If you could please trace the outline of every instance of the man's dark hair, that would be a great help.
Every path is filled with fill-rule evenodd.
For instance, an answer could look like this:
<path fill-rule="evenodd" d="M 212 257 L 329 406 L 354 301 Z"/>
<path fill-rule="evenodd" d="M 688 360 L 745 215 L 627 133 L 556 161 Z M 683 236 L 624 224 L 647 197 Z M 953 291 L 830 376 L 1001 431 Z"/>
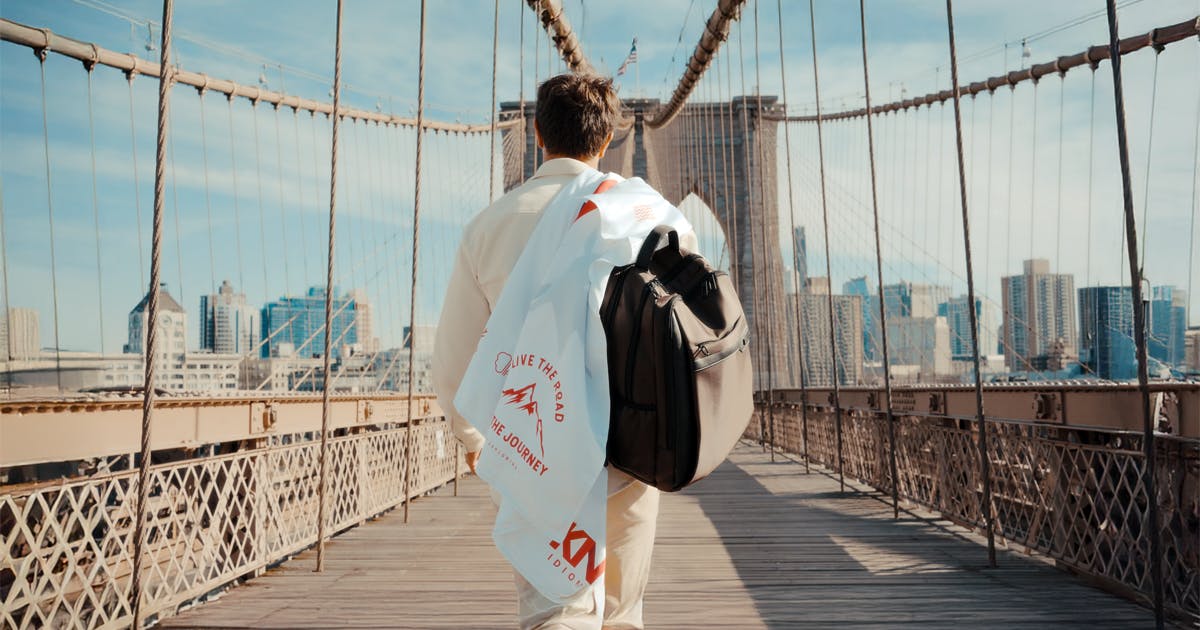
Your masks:
<path fill-rule="evenodd" d="M 539 132 L 546 149 L 549 153 L 578 158 L 594 156 L 598 154 L 613 131 L 620 107 L 611 79 L 598 76 L 568 73 L 552 77 L 541 84 L 538 89 L 535 116 Z"/>

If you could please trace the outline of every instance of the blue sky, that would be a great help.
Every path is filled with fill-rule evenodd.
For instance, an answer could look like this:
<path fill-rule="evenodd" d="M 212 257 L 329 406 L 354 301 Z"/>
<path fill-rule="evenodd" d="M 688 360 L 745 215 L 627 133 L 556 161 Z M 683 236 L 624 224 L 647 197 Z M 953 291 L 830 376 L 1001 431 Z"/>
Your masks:
<path fill-rule="evenodd" d="M 116 351 L 125 340 L 125 316 L 144 291 L 153 177 L 155 83 L 140 77 L 129 87 L 118 71 L 99 67 L 91 78 L 92 119 L 88 115 L 88 77 L 79 63 L 51 54 L 44 68 L 49 135 L 43 138 L 41 80 L 37 61 L 26 48 L 0 43 L 0 143 L 8 301 L 41 311 L 43 345 L 53 345 L 55 293 L 61 348 Z M 328 180 L 329 121 L 222 98 L 180 86 L 173 93 L 174 162 L 168 183 L 164 278 L 189 312 L 191 345 L 196 346 L 199 296 L 227 277 L 256 304 L 323 282 Z M 334 2 L 265 0 L 260 2 L 176 2 L 176 59 L 186 68 L 253 85 L 263 76 L 270 88 L 326 101 L 332 73 Z M 348 124 L 339 200 L 338 285 L 364 287 L 377 303 L 376 321 L 385 345 L 397 343 L 408 315 L 413 133 Z M 1160 57 L 1153 152 L 1147 131 L 1154 56 L 1148 50 L 1128 58 L 1126 85 L 1137 198 L 1150 200 L 1148 274 L 1158 283 L 1186 284 L 1197 94 L 1198 48 L 1191 40 L 1171 47 Z M 566 11 L 582 36 L 584 49 L 601 71 L 615 69 L 638 37 L 640 67 L 620 79 L 622 94 L 667 98 L 713 7 L 712 0 L 609 1 L 565 0 Z M 1110 155 L 1111 94 L 1106 65 L 1098 75 L 1094 215 L 1102 201 L 1089 272 L 1076 232 L 1050 238 L 1020 223 L 1030 202 L 999 195 L 982 200 L 983 178 L 972 191 L 996 225 L 978 229 L 989 275 L 984 285 L 998 299 L 1000 274 L 1018 271 L 1024 245 L 1013 246 L 1011 233 L 1034 235 L 1033 253 L 1060 260 L 1064 269 L 1097 282 L 1119 282 L 1119 194 Z M 460 227 L 487 201 L 488 139 L 428 135 L 418 323 L 435 324 L 451 254 Z M 344 70 L 349 105 L 408 114 L 416 102 L 417 1 L 347 1 Z M 466 0 L 429 3 L 427 115 L 438 120 L 483 123 L 490 115 L 492 2 Z M 948 83 L 943 3 L 937 0 L 867 2 L 875 100 L 928 91 Z M 974 80 L 1020 66 L 1020 39 L 1104 8 L 1102 1 L 958 2 L 957 22 L 963 78 Z M 160 17 L 160 4 L 148 1 L 54 0 L 0 4 L 0 16 L 122 52 L 146 55 L 147 25 Z M 952 282 L 950 267 L 961 264 L 953 231 L 950 180 L 929 191 L 916 186 L 890 191 L 910 201 L 889 216 L 894 278 Z M 818 0 L 817 12 L 822 91 L 826 110 L 858 106 L 862 93 L 855 2 Z M 563 68 L 521 2 L 505 0 L 500 10 L 499 100 L 516 99 L 520 65 L 519 24 L 525 21 L 524 92 L 532 99 L 534 80 Z M 794 111 L 810 111 L 813 99 L 807 2 L 785 0 L 783 22 L 790 105 Z M 862 236 L 862 188 L 846 192 L 845 210 L 835 217 L 831 261 L 835 285 L 872 267 Z M 1082 155 L 1088 139 L 1089 73 L 1078 70 L 1061 83 L 1066 118 L 1063 143 L 1067 156 Z M 1057 160 L 1058 78 L 1039 86 L 1040 132 L 1015 146 L 1015 160 Z M 1177 22 L 1200 13 L 1196 0 L 1141 0 L 1122 9 L 1123 35 Z M 1100 17 L 1031 43 L 1034 62 L 1105 41 L 1105 20 Z M 762 92 L 780 93 L 775 2 L 760 6 Z M 1085 223 L 1083 159 L 1065 160 L 1065 226 Z M 1017 122 L 1028 128 L 1031 89 L 997 95 L 993 117 L 1007 124 L 1011 97 Z M 831 171 L 855 169 L 853 149 L 862 143 L 848 129 L 846 139 L 831 150 Z M 52 278 L 43 140 L 50 148 L 55 262 Z M 793 146 L 796 180 L 811 183 L 812 146 Z M 915 228 L 916 207 L 937 207 L 938 235 Z M 945 136 L 946 117 L 935 108 L 936 118 L 919 118 L 920 134 Z M 1033 187 L 1038 212 L 1047 210 L 1057 192 L 1045 178 Z M 800 191 L 801 221 L 814 229 L 812 185 Z M 748 10 L 742 30 L 748 63 L 753 63 L 753 15 Z M 729 96 L 709 80 L 698 91 L 700 97 Z M 90 131 L 95 133 L 96 206 L 93 202 Z M 906 175 L 910 181 L 933 181 L 932 166 Z M 824 248 L 810 245 L 810 256 L 823 260 Z M 137 170 L 133 170 L 131 134 L 136 138 Z M 729 46 L 720 63 L 736 63 Z M 981 130 L 985 101 L 976 102 Z M 1148 157 L 1153 186 L 1145 188 Z M 984 164 L 981 142 L 972 153 Z M 847 174 L 847 188 L 863 183 Z"/>

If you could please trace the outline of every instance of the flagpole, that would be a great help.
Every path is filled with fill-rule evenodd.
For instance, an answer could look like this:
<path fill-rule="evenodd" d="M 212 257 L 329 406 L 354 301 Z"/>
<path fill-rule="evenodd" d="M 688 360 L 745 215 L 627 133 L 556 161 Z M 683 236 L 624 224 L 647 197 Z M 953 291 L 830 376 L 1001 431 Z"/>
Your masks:
<path fill-rule="evenodd" d="M 634 59 L 635 71 L 635 92 L 640 99 L 643 95 L 640 90 L 640 64 L 638 59 Z M 637 39 L 635 35 L 633 46 L 634 50 L 636 50 L 636 43 Z"/>

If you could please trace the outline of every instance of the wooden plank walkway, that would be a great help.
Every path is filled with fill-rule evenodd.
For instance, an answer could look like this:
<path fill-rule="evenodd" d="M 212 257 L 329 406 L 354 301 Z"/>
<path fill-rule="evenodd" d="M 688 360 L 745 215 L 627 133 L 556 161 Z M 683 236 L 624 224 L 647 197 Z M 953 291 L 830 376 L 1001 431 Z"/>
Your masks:
<path fill-rule="evenodd" d="M 836 478 L 785 459 L 773 463 L 758 449 L 742 445 L 715 474 L 689 491 L 663 497 L 652 574 L 645 605 L 648 628 L 1048 628 L 1128 629 L 1154 627 L 1150 611 L 1091 587 L 1042 561 L 1000 548 L 998 569 L 985 568 L 986 553 L 976 537 L 929 514 L 906 512 L 893 521 L 889 504 L 867 492 L 839 493 Z M 483 484 L 472 478 L 462 481 L 459 498 L 447 490 L 414 502 L 408 526 L 399 510 L 338 537 L 327 545 L 327 569 L 314 574 L 315 550 L 307 552 L 213 601 L 162 622 L 164 628 L 514 628 L 515 594 L 509 569 L 489 539 L 494 512 Z"/>

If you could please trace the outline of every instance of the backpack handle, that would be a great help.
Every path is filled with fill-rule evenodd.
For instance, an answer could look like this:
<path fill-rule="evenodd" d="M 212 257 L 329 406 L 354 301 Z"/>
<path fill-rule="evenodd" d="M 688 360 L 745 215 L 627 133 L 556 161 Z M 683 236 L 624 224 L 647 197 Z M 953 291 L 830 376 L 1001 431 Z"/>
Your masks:
<path fill-rule="evenodd" d="M 643 269 L 648 269 L 654 254 L 663 247 L 663 241 L 664 237 L 668 239 L 668 247 L 679 251 L 679 238 L 676 230 L 667 225 L 658 225 L 647 236 L 638 254 L 636 261 L 637 266 Z"/>

